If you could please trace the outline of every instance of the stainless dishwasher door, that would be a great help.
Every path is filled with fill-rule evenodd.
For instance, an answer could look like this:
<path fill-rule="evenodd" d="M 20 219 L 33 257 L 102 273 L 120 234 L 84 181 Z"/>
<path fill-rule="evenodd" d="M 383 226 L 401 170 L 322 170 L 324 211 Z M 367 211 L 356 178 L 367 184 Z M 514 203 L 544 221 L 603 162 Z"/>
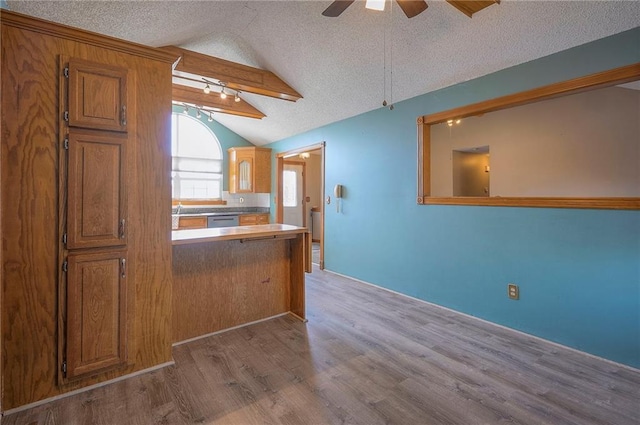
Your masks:
<path fill-rule="evenodd" d="M 210 228 L 231 227 L 239 225 L 239 220 L 238 215 L 221 215 L 219 216 L 209 216 L 207 219 L 207 227 Z"/>

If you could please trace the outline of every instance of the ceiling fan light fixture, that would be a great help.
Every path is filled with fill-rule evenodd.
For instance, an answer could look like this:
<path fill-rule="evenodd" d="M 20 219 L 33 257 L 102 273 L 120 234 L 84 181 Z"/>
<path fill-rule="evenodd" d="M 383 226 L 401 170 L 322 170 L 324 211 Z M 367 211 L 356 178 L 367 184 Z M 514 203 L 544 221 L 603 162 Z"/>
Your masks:
<path fill-rule="evenodd" d="M 384 11 L 386 0 L 366 0 L 365 8 L 367 9 L 379 11 Z"/>

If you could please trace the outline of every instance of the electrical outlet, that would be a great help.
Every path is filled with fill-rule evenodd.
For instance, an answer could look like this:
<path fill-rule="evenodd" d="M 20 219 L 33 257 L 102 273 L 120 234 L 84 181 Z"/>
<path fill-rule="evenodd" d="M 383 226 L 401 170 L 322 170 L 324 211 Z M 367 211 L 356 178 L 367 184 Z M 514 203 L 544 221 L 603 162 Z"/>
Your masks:
<path fill-rule="evenodd" d="M 519 300 L 519 289 L 518 285 L 509 282 L 508 287 L 508 296 L 510 299 Z"/>

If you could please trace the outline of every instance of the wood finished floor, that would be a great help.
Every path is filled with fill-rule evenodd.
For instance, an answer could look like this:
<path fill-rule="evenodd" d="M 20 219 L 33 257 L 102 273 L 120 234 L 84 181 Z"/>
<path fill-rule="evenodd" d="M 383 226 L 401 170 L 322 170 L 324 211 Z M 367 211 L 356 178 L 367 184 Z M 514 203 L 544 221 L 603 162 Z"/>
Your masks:
<path fill-rule="evenodd" d="M 307 278 L 307 310 L 309 322 L 305 324 L 286 316 L 185 344 L 174 348 L 175 365 L 5 417 L 2 424 L 291 424 L 367 424 L 465 424 L 586 424 L 637 425 L 640 421 L 640 371 L 624 368 L 419 302 L 315 269 Z"/>

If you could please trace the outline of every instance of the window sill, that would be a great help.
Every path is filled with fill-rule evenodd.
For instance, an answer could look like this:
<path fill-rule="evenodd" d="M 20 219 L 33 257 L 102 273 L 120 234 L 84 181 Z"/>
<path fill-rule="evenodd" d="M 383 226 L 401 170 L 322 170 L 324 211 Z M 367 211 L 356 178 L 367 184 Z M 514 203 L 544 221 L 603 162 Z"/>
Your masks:
<path fill-rule="evenodd" d="M 568 208 L 597 209 L 613 209 L 636 210 L 640 209 L 640 198 L 583 198 L 539 197 L 428 197 L 418 197 L 418 204 L 425 205 L 455 205 L 478 206 L 513 207 Z"/>

